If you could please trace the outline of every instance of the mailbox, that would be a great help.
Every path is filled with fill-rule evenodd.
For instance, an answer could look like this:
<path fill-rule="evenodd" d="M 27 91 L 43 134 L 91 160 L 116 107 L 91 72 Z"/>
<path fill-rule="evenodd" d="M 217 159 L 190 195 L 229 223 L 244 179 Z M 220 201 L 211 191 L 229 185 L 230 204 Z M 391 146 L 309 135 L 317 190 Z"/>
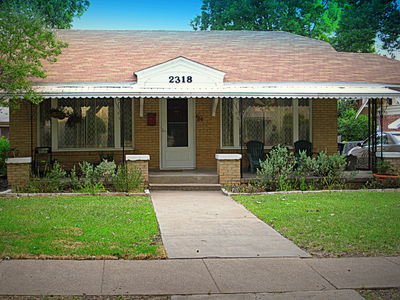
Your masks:
<path fill-rule="evenodd" d="M 150 126 L 155 126 L 156 124 L 156 113 L 147 113 L 147 125 Z"/>

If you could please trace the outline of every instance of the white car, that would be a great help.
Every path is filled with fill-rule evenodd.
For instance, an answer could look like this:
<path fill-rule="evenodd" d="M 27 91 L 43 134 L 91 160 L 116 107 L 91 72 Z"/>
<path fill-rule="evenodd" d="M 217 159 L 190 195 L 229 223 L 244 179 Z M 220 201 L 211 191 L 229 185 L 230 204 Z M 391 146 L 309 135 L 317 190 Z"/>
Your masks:
<path fill-rule="evenodd" d="M 377 154 L 378 158 L 380 153 L 382 148 L 382 152 L 398 152 L 400 155 L 400 132 L 383 132 L 383 134 L 378 133 L 377 140 Z M 367 139 L 366 139 L 355 147 L 348 151 L 347 155 L 353 155 L 357 157 L 357 168 L 366 168 L 368 165 L 368 152 L 370 146 Z"/>

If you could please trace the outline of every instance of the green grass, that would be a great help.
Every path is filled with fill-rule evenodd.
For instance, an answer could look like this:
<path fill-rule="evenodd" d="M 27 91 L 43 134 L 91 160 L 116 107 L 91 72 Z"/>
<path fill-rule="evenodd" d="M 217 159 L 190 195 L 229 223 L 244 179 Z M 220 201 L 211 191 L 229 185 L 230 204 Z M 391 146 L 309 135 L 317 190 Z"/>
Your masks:
<path fill-rule="evenodd" d="M 241 203 L 255 215 L 302 248 L 317 256 L 361 256 L 392 255 L 396 256 L 400 254 L 400 193 L 380 192 L 351 192 L 349 193 L 284 194 L 244 196 L 235 196 L 234 199 Z"/>
<path fill-rule="evenodd" d="M 34 197 L 12 198 L 0 198 L 0 257 L 23 258 L 32 257 L 89 258 L 125 258 L 129 259 L 140 258 L 163 257 L 164 251 L 161 242 L 158 225 L 150 198 L 141 196 L 129 197 L 90 196 L 61 196 L 59 197 Z"/>

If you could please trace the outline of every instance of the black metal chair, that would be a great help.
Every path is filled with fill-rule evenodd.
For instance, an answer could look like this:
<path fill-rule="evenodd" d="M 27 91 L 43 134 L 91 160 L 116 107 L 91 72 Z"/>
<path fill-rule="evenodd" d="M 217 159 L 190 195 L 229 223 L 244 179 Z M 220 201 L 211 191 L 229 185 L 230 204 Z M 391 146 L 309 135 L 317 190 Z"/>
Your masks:
<path fill-rule="evenodd" d="M 305 151 L 307 156 L 310 157 L 313 155 L 312 148 L 312 143 L 308 141 L 304 140 L 299 140 L 294 143 L 294 149 L 295 155 L 297 158 L 300 154 L 300 152 Z"/>
<path fill-rule="evenodd" d="M 41 176 L 43 176 L 46 172 L 50 170 L 53 164 L 52 154 L 52 150 L 51 147 L 36 147 L 34 150 L 34 159 L 33 166 L 34 170 L 33 171 L 36 175 Z"/>
<path fill-rule="evenodd" d="M 246 143 L 247 151 L 247 155 L 249 163 L 249 169 L 251 173 L 255 173 L 256 169 L 260 167 L 260 159 L 261 161 L 265 160 L 264 147 L 264 143 L 263 143 L 259 141 L 250 141 Z"/>

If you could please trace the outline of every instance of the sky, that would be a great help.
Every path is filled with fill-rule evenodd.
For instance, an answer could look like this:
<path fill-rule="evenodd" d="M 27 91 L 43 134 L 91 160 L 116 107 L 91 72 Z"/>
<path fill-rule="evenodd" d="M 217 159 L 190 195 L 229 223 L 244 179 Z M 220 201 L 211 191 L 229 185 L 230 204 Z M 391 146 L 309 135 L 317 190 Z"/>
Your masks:
<path fill-rule="evenodd" d="M 192 30 L 190 24 L 190 20 L 200 13 L 202 0 L 111 0 L 90 0 L 90 6 L 83 16 L 74 20 L 73 25 L 73 29 L 104 29 L 113 30 L 117 29 L 124 30 Z"/>

